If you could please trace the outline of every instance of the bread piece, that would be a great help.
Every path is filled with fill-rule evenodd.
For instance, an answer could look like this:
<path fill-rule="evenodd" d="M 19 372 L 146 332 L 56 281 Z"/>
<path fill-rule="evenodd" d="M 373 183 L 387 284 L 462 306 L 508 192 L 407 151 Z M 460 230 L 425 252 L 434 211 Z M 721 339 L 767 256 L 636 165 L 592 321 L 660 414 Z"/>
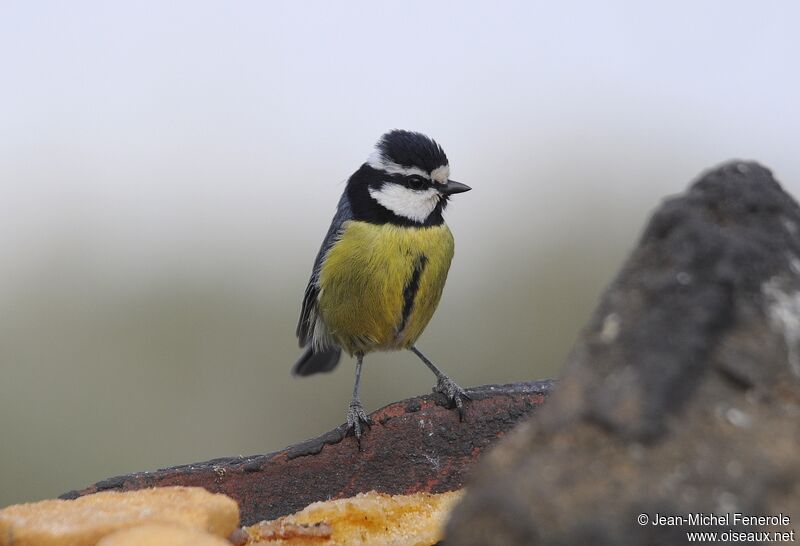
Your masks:
<path fill-rule="evenodd" d="M 98 542 L 96 546 L 231 546 L 230 542 L 217 536 L 191 528 L 168 524 L 152 523 L 117 531 L 105 537 Z"/>
<path fill-rule="evenodd" d="M 440 494 L 420 493 L 409 495 L 391 495 L 375 492 L 363 493 L 351 498 L 313 503 L 295 514 L 246 528 L 251 546 L 262 545 L 310 546 L 357 545 L 386 546 L 433 545 L 442 539 L 442 531 L 450 511 L 461 496 L 461 491 Z"/>
<path fill-rule="evenodd" d="M 94 546 L 103 537 L 117 530 L 152 522 L 176 524 L 204 531 L 224 538 L 237 528 L 239 517 L 238 505 L 234 500 L 224 495 L 211 493 L 200 487 L 165 487 L 125 492 L 107 491 L 85 496 L 74 500 L 51 500 L 11 506 L 0 511 L 0 546 Z"/>

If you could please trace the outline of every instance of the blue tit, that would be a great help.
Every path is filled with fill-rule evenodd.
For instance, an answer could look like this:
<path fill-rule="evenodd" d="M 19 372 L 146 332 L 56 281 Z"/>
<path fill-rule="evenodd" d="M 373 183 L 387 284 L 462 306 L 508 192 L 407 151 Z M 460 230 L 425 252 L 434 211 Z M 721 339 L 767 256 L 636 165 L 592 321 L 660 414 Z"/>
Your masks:
<path fill-rule="evenodd" d="M 470 186 L 451 180 L 449 162 L 441 146 L 423 134 L 401 130 L 394 130 L 383 135 L 366 161 L 349 179 L 328 232 L 317 255 L 303 301 L 297 332 L 300 347 L 306 349 L 291 371 L 296 377 L 334 370 L 343 350 L 356 358 L 355 381 L 352 398 L 347 414 L 347 425 L 360 441 L 363 425 L 371 424 L 358 397 L 363 357 L 370 352 L 407 349 L 416 354 L 437 377 L 435 391 L 445 394 L 463 416 L 463 399 L 469 399 L 464 390 L 433 364 L 415 345 L 433 315 L 441 296 L 454 252 L 454 239 L 442 216 L 450 196 L 471 190 Z"/>

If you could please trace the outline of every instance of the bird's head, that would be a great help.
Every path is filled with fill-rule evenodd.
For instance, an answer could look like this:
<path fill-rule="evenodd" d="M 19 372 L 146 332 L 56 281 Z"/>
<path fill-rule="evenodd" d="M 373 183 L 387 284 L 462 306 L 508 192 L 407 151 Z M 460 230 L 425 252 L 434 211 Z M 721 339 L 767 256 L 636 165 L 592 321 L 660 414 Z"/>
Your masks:
<path fill-rule="evenodd" d="M 402 225 L 436 225 L 442 222 L 442 212 L 450 195 L 471 190 L 469 186 L 449 179 L 450 169 L 447 157 L 439 144 L 421 133 L 399 130 L 394 130 L 382 136 L 367 161 L 348 181 L 347 193 L 355 219 L 378 223 L 394 223 Z"/>

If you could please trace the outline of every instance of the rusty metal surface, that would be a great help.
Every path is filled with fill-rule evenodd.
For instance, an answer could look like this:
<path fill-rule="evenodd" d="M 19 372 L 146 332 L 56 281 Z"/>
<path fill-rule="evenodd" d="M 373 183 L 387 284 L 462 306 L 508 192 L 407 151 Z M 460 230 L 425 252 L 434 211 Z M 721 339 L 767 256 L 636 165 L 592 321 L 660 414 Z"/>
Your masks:
<path fill-rule="evenodd" d="M 179 485 L 204 487 L 210 491 L 227 494 L 239 502 L 244 525 L 294 512 L 316 501 L 346 497 L 372 490 L 395 494 L 450 491 L 462 487 L 470 469 L 480 454 L 526 415 L 542 404 L 552 385 L 552 380 L 477 387 L 466 391 L 472 399 L 466 406 L 465 419 L 460 423 L 457 411 L 444 407 L 445 401 L 441 395 L 434 394 L 393 403 L 372 413 L 373 426 L 361 440 L 361 450 L 352 435 L 344 436 L 343 426 L 318 437 L 271 454 L 220 459 L 148 472 L 142 472 L 103 480 L 85 489 L 65 494 L 62 498 L 72 498 L 104 490 L 133 490 L 149 487 Z"/>

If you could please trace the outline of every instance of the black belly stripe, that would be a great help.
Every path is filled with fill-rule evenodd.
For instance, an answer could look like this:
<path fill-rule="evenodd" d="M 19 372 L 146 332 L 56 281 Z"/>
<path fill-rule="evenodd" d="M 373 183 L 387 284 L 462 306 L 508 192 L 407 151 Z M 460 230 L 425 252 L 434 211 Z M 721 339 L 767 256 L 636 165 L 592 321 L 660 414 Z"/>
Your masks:
<path fill-rule="evenodd" d="M 426 255 L 420 255 L 415 262 L 413 271 L 410 279 L 403 292 L 404 302 L 402 313 L 401 321 L 397 329 L 398 333 L 402 332 L 413 309 L 414 300 L 418 291 L 420 279 L 422 273 L 426 266 L 428 259 Z"/>

